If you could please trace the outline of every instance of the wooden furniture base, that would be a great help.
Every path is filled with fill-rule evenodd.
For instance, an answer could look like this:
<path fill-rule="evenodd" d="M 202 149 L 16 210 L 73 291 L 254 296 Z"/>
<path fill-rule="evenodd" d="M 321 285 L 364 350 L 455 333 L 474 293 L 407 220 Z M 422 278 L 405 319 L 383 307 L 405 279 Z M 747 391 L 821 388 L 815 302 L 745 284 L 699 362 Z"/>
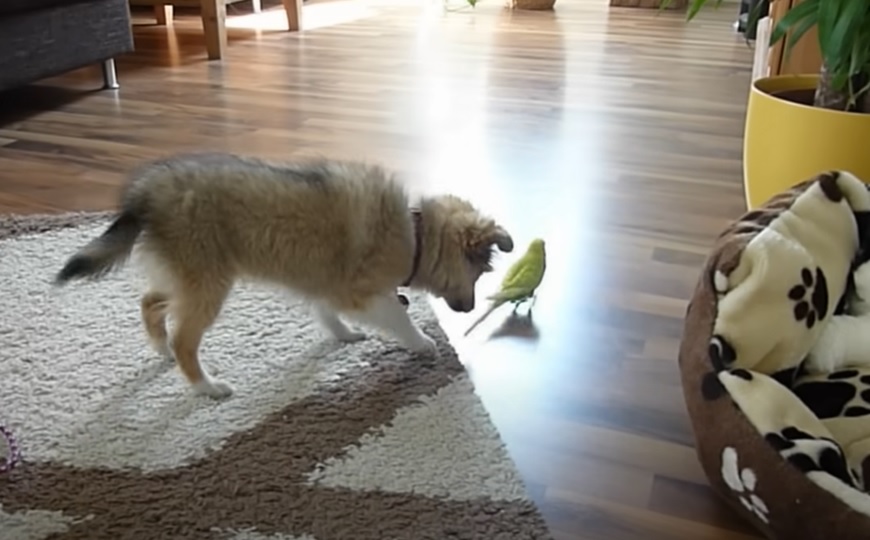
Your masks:
<path fill-rule="evenodd" d="M 663 0 L 610 0 L 609 6 L 614 7 L 627 7 L 650 8 L 659 9 Z M 685 9 L 687 6 L 687 0 L 672 0 L 671 4 L 665 9 Z"/>
<path fill-rule="evenodd" d="M 153 6 L 155 17 L 159 25 L 172 25 L 174 7 L 196 7 L 200 8 L 208 58 L 212 60 L 222 59 L 225 55 L 227 45 L 226 22 L 226 5 L 241 1 L 242 0 L 172 0 L 168 2 L 164 0 L 130 0 L 130 5 L 137 6 Z M 301 30 L 302 0 L 282 0 L 287 18 L 289 31 L 293 32 Z M 261 12 L 261 0 L 252 0 L 254 12 Z"/>

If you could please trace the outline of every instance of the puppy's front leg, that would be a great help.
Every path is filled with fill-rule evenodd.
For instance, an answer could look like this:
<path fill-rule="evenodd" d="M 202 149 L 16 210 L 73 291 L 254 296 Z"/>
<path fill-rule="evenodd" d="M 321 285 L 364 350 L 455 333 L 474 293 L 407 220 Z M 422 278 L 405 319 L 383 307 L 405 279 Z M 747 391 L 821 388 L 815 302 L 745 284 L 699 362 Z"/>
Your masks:
<path fill-rule="evenodd" d="M 413 324 L 405 308 L 394 294 L 374 297 L 366 309 L 356 315 L 362 322 L 389 332 L 395 336 L 405 347 L 414 351 L 434 354 L 437 350 L 435 341 L 426 335 Z"/>
<path fill-rule="evenodd" d="M 327 306 L 319 303 L 314 306 L 314 312 L 321 325 L 336 339 L 341 342 L 350 343 L 365 339 L 365 334 L 351 330 L 339 318 L 336 312 Z"/>

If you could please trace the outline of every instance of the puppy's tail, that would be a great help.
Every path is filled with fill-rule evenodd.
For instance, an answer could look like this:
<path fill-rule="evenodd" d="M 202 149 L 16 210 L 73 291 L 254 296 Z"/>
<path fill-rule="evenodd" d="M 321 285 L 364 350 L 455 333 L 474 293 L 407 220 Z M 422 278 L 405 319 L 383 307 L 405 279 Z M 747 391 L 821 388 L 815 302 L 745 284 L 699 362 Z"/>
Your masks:
<path fill-rule="evenodd" d="M 55 285 L 62 285 L 74 279 L 88 279 L 95 280 L 100 279 L 126 262 L 143 227 L 141 219 L 133 211 L 125 210 L 120 214 L 103 234 L 92 241 L 69 259 L 55 277 Z"/>

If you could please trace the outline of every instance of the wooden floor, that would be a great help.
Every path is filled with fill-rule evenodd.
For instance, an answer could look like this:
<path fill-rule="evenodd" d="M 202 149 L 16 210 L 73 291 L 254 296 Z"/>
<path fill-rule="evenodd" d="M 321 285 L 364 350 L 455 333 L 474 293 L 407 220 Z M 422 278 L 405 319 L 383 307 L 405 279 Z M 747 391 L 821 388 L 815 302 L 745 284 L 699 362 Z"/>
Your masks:
<path fill-rule="evenodd" d="M 223 149 L 274 157 L 320 154 L 376 159 L 405 172 L 419 190 L 452 191 L 471 198 L 508 225 L 521 249 L 536 235 L 548 241 L 549 269 L 535 309 L 533 326 L 500 310 L 467 339 L 460 336 L 473 317 L 438 310 L 557 539 L 608 540 L 725 540 L 757 537 L 709 491 L 692 449 L 692 436 L 682 400 L 676 360 L 684 310 L 706 250 L 725 222 L 742 212 L 741 139 L 752 52 L 731 27 L 738 7 L 729 3 L 686 26 L 681 15 L 607 7 L 607 0 L 559 0 L 555 13 L 510 13 L 496 0 L 483 0 L 476 9 L 442 13 L 437 0 L 330 0 L 305 4 L 306 32 L 284 32 L 280 2 L 272 1 L 261 15 L 246 14 L 244 3 L 230 8 L 230 52 L 223 63 L 207 62 L 198 17 L 182 17 L 173 28 L 155 26 L 147 13 L 136 17 L 136 52 L 119 60 L 120 92 L 100 92 L 97 67 L 0 96 L 0 212 L 53 212 L 112 208 L 121 175 L 140 160 L 179 150 Z M 481 295 L 494 286 L 498 272 L 480 284 Z"/>

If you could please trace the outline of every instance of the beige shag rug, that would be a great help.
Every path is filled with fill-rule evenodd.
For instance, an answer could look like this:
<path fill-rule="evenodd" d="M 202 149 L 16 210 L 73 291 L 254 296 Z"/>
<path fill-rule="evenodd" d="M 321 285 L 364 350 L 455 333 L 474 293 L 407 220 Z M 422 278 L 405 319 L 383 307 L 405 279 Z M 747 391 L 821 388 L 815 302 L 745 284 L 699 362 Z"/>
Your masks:
<path fill-rule="evenodd" d="M 235 388 L 235 395 L 221 403 L 192 395 L 178 371 L 148 348 L 139 318 L 138 303 L 142 280 L 133 266 L 96 284 L 80 283 L 56 290 L 50 281 L 66 257 L 104 228 L 104 214 L 0 218 L 0 422 L 10 427 L 20 443 L 22 460 L 11 472 L 0 473 L 0 540 L 234 539 L 239 540 L 540 539 L 551 538 L 496 430 L 424 297 L 412 296 L 412 317 L 440 343 L 440 360 L 420 359 L 377 335 L 357 344 L 337 345 L 325 337 L 301 303 L 279 291 L 252 285 L 239 286 L 203 345 L 203 362 Z"/>

